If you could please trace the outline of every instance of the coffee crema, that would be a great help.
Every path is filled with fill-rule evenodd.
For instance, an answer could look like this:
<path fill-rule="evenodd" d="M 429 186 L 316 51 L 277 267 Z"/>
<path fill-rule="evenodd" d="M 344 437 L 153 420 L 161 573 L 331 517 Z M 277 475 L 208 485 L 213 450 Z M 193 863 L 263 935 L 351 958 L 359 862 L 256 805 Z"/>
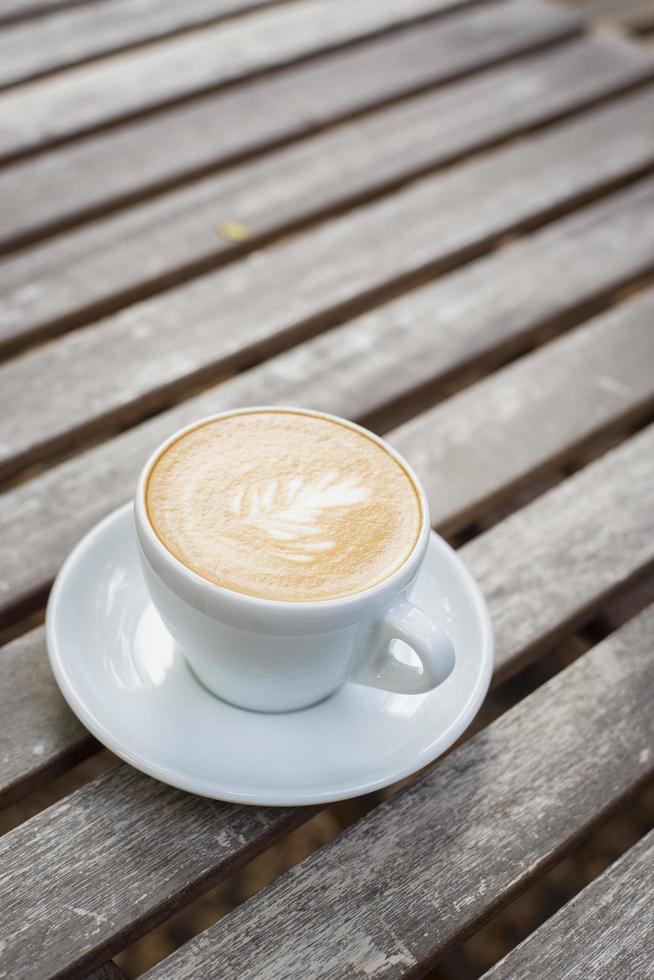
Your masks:
<path fill-rule="evenodd" d="M 241 413 L 205 422 L 183 434 L 164 450 L 152 467 L 146 486 L 146 503 L 149 521 L 163 545 L 183 564 L 214 584 L 261 598 L 294 601 L 324 600 L 355 594 L 383 581 L 395 572 L 411 554 L 422 530 L 423 512 L 416 486 L 403 465 L 374 439 L 342 422 L 311 414 L 275 409 Z"/>

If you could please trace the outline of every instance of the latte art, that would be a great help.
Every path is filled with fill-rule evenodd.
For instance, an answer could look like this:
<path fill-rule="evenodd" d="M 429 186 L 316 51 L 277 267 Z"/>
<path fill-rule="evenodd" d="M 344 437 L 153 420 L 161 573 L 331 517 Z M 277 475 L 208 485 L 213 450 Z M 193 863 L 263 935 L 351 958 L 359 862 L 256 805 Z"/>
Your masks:
<path fill-rule="evenodd" d="M 326 515 L 332 508 L 350 508 L 367 498 L 369 491 L 351 478 L 339 480 L 337 474 L 330 472 L 313 484 L 308 484 L 300 477 L 273 479 L 259 488 L 255 486 L 238 491 L 229 509 L 245 524 L 260 530 L 277 544 L 268 544 L 289 561 L 304 563 L 313 561 L 321 553 L 335 548 L 337 543 L 325 537 Z"/>
<path fill-rule="evenodd" d="M 403 466 L 376 440 L 342 422 L 306 413 L 272 409 L 240 413 L 209 421 L 183 434 L 163 451 L 151 470 L 146 489 L 147 514 L 156 533 L 167 549 L 188 567 L 215 584 L 264 598 L 305 601 L 333 598 L 355 593 L 384 580 L 402 565 L 414 549 L 422 526 L 422 509 L 415 485 Z"/>

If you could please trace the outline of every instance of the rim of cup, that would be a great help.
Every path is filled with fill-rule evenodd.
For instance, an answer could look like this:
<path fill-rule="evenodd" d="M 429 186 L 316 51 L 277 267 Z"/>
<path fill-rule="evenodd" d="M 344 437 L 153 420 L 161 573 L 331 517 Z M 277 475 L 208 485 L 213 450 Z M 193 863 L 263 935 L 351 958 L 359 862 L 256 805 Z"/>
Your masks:
<path fill-rule="evenodd" d="M 148 543 L 175 575 L 182 575 L 199 589 L 244 605 L 263 605 L 271 609 L 276 608 L 324 611 L 337 606 L 344 607 L 372 599 L 388 591 L 401 591 L 411 581 L 414 564 L 419 563 L 427 548 L 430 533 L 429 508 L 424 490 L 413 468 L 397 451 L 384 440 L 359 424 L 330 413 L 292 406 L 262 406 L 254 405 L 211 414 L 182 427 L 161 443 L 150 455 L 141 471 L 135 497 L 135 511 L 137 530 L 145 535 Z M 380 582 L 354 593 L 318 600 L 273 599 L 239 591 L 213 582 L 196 572 L 175 556 L 162 542 L 151 523 L 146 502 L 147 486 L 152 468 L 167 449 L 186 434 L 211 422 L 234 416 L 255 413 L 292 413 L 322 418 L 350 428 L 375 442 L 391 455 L 409 476 L 420 503 L 422 520 L 419 534 L 411 552 L 395 571 Z"/>

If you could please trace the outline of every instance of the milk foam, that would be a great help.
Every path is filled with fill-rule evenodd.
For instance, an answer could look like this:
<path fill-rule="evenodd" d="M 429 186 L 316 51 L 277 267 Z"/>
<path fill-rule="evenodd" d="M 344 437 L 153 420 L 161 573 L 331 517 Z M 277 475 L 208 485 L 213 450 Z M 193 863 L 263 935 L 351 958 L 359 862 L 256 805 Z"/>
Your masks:
<path fill-rule="evenodd" d="M 212 583 L 265 598 L 301 601 L 326 599 L 355 593 L 386 579 L 406 560 L 416 544 L 422 525 L 422 510 L 414 484 L 402 465 L 373 439 L 339 422 L 291 411 L 277 410 L 245 413 L 207 422 L 183 435 L 162 453 L 151 471 L 146 492 L 148 512 L 153 527 L 163 544 L 182 562 Z"/>

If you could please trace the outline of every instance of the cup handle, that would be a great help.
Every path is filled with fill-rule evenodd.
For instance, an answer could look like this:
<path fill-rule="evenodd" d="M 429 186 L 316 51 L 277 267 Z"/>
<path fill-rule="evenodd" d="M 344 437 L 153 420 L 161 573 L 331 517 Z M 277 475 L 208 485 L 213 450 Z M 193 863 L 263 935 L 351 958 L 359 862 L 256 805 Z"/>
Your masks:
<path fill-rule="evenodd" d="M 373 642 L 373 650 L 350 679 L 354 683 L 403 694 L 416 694 L 428 692 L 443 682 L 452 672 L 455 662 L 455 652 L 447 632 L 432 619 L 404 596 L 398 596 L 386 609 Z M 409 644 L 420 660 L 422 669 L 402 662 L 391 651 L 389 643 L 394 638 Z"/>

